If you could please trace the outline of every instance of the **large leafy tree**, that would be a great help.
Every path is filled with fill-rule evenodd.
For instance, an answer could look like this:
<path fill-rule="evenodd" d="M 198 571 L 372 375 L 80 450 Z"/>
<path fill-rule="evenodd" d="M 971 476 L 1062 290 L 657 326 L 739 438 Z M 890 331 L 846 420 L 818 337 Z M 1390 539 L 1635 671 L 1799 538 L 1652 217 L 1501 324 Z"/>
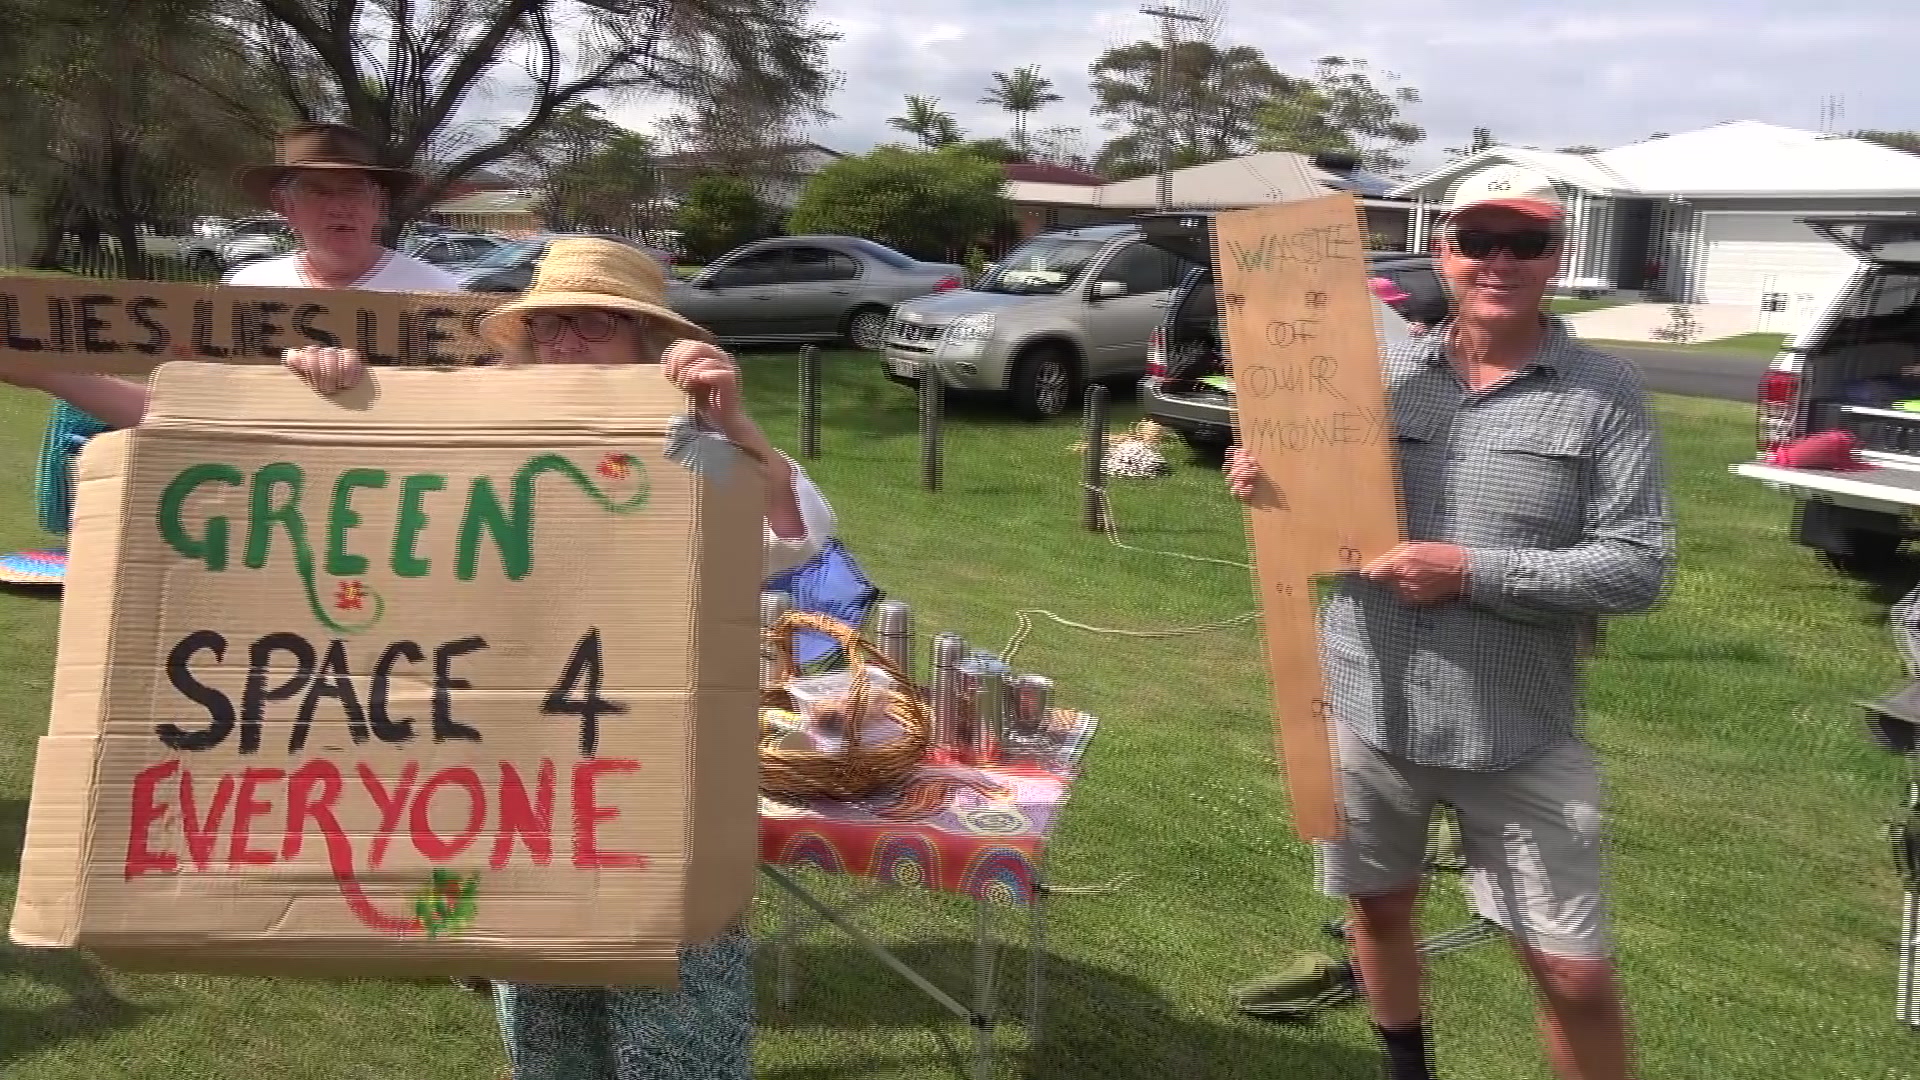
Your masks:
<path fill-rule="evenodd" d="M 302 117 L 343 119 L 373 139 L 387 165 L 435 164 L 429 182 L 395 212 L 396 224 L 438 199 L 452 183 L 516 154 L 574 103 L 644 95 L 663 96 L 744 116 L 743 102 L 787 115 L 814 112 L 832 85 L 824 51 L 835 35 L 810 23 L 810 0 L 228 0 L 230 22 L 290 109 Z M 504 126 L 468 121 L 461 107 L 483 90 L 511 86 L 521 114 Z"/>
<path fill-rule="evenodd" d="M 715 83 L 705 94 L 688 102 L 687 107 L 657 124 L 663 143 L 674 152 L 676 168 L 669 173 L 671 196 L 682 196 L 687 179 L 713 174 L 744 179 L 761 203 L 784 203 L 809 169 L 804 159 L 811 149 L 801 140 L 805 127 L 828 115 L 814 100 L 803 101 L 768 95 L 751 79 L 734 78 Z M 828 78 L 821 92 L 835 83 Z"/>
<path fill-rule="evenodd" d="M 553 179 L 550 198 L 554 204 L 556 223 L 570 229 L 632 233 L 647 229 L 657 224 L 652 208 L 659 189 L 652 141 L 640 134 L 622 130 L 591 155 L 558 171 Z"/>
<path fill-rule="evenodd" d="M 869 153 L 840 159 L 815 176 L 803 191 L 788 224 L 796 233 L 832 233 L 868 237 L 920 258 L 955 258 L 990 232 L 1006 213 L 1001 165 L 959 146 L 924 152 L 885 145 Z"/>
<path fill-rule="evenodd" d="M 1029 152 L 1026 134 L 1027 117 L 1048 105 L 1064 99 L 1053 91 L 1053 82 L 1041 76 L 1037 64 L 1016 69 L 1012 73 L 996 72 L 992 74 L 993 84 L 981 100 L 985 104 L 995 104 L 1013 116 L 1013 145 L 1023 156 Z"/>
<path fill-rule="evenodd" d="M 753 185 L 741 176 L 710 174 L 692 180 L 676 214 L 675 225 L 680 232 L 683 249 L 689 258 L 706 263 L 764 234 L 768 213 Z"/>
<path fill-rule="evenodd" d="M 58 261 L 61 239 L 72 230 L 94 247 L 103 233 L 113 239 L 125 275 L 144 279 L 151 273 L 139 230 L 142 225 L 177 226 L 181 217 L 230 200 L 232 170 L 261 153 L 268 132 L 286 116 L 258 83 L 213 0 L 0 0 L 0 116 L 0 169 L 8 181 L 40 196 L 47 228 L 35 261 L 49 267 Z"/>
<path fill-rule="evenodd" d="M 559 229 L 631 232 L 656 226 L 653 211 L 660 190 L 653 141 L 610 120 L 592 102 L 578 102 L 558 112 L 550 126 L 530 140 L 512 161 L 516 171 L 545 195 L 548 223 Z"/>
<path fill-rule="evenodd" d="M 1274 68 L 1259 50 L 1248 46 L 1218 46 L 1206 39 L 1177 42 L 1171 53 L 1167 92 L 1167 123 L 1172 167 L 1179 168 L 1234 157 L 1251 151 L 1260 132 L 1254 118 L 1257 107 L 1291 90 L 1294 82 Z M 1161 115 L 1160 81 L 1163 47 L 1154 41 L 1141 41 L 1109 49 L 1090 66 L 1095 112 L 1108 130 L 1118 132 L 1098 155 L 1099 171 L 1117 180 L 1154 172 Z"/>
<path fill-rule="evenodd" d="M 1377 86 L 1368 63 L 1332 55 L 1319 60 L 1311 79 L 1292 80 L 1255 111 L 1256 147 L 1263 150 L 1289 150 L 1301 153 L 1339 152 L 1355 154 L 1365 169 L 1386 175 L 1398 175 L 1408 164 L 1403 151 L 1425 138 L 1424 130 L 1403 118 L 1402 109 L 1421 101 L 1417 89 L 1391 84 L 1392 73 L 1381 73 L 1388 86 Z"/>
<path fill-rule="evenodd" d="M 1920 131 L 1895 131 L 1862 130 L 1853 132 L 1851 137 L 1876 143 L 1886 147 L 1911 153 L 1920 154 Z"/>
<path fill-rule="evenodd" d="M 908 94 L 905 100 L 906 107 L 902 115 L 889 118 L 888 123 L 891 127 L 912 135 L 928 150 L 960 142 L 964 136 L 951 112 L 940 110 L 937 98 Z"/>

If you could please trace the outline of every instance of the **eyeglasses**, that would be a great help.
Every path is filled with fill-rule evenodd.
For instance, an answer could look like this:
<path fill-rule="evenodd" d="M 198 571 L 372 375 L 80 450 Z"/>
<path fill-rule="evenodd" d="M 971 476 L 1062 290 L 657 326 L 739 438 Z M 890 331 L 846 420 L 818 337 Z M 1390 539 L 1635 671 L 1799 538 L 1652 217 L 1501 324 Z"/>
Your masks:
<path fill-rule="evenodd" d="M 1476 229 L 1466 229 L 1455 232 L 1451 239 L 1454 249 L 1461 255 L 1472 260 L 1485 260 L 1502 251 L 1509 252 L 1516 260 L 1527 261 L 1541 259 L 1556 244 L 1557 236 L 1553 231 L 1538 229 L 1498 232 Z"/>
<path fill-rule="evenodd" d="M 381 190 L 377 182 L 364 178 L 353 180 L 317 180 L 306 176 L 286 180 L 282 187 L 286 193 L 315 200 L 328 199 L 352 199 L 364 197 Z"/>
<path fill-rule="evenodd" d="M 565 329 L 570 328 L 585 342 L 596 343 L 605 341 L 612 337 L 619 324 L 628 321 L 627 315 L 597 310 L 589 310 L 574 314 L 543 312 L 525 316 L 524 322 L 533 341 L 540 344 L 549 344 L 558 340 Z"/>

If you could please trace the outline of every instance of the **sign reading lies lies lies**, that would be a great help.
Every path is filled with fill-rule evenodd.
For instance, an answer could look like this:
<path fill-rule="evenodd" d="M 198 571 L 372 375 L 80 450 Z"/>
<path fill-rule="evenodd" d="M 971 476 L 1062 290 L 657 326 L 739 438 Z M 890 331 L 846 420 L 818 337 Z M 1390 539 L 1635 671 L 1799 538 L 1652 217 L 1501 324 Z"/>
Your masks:
<path fill-rule="evenodd" d="M 500 302 L 498 297 L 462 294 L 402 294 L 343 290 L 285 289 L 37 277 L 0 277 L 0 362 L 32 361 L 69 369 L 143 376 L 163 361 L 187 359 L 232 363 L 276 363 L 287 349 L 316 345 L 355 348 L 371 363 L 446 366 L 491 363 L 496 357 L 477 335 L 477 321 Z"/>

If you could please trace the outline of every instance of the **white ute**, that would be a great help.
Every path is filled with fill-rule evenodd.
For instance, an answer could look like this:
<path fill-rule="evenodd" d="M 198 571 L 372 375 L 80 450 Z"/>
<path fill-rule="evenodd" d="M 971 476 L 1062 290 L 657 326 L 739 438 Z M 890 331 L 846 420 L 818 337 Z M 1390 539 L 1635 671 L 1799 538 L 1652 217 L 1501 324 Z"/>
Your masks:
<path fill-rule="evenodd" d="M 1913 523 L 1920 514 L 1920 213 L 1804 218 L 1812 229 L 1853 252 L 1862 261 L 1820 316 L 1775 358 L 1760 382 L 1758 398 L 1760 459 L 1734 466 L 1732 471 L 1792 494 L 1796 499 L 1794 540 L 1818 551 L 1835 567 L 1849 573 L 1869 574 L 1890 562 L 1914 531 Z M 1764 454 L 1794 439 L 1835 428 L 1851 432 L 1861 443 L 1861 457 L 1875 468 L 1856 471 L 1781 468 L 1764 462 Z"/>

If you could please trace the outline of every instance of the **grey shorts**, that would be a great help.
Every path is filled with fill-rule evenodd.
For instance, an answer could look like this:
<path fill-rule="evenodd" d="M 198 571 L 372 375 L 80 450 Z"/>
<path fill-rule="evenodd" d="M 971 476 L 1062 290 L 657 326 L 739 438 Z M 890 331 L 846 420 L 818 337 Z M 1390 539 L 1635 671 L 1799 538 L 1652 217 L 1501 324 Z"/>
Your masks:
<path fill-rule="evenodd" d="M 1381 753 L 1341 724 L 1335 723 L 1343 836 L 1319 847 L 1321 890 L 1335 897 L 1362 897 L 1395 892 L 1417 884 L 1423 875 L 1432 816 L 1438 801 L 1452 806 L 1459 821 L 1467 889 L 1477 911 L 1535 949 L 1552 955 L 1600 958 L 1610 955 L 1609 911 L 1603 892 L 1602 787 L 1595 757 L 1583 741 L 1569 738 L 1519 766 L 1498 772 L 1476 772 L 1419 765 Z"/>

